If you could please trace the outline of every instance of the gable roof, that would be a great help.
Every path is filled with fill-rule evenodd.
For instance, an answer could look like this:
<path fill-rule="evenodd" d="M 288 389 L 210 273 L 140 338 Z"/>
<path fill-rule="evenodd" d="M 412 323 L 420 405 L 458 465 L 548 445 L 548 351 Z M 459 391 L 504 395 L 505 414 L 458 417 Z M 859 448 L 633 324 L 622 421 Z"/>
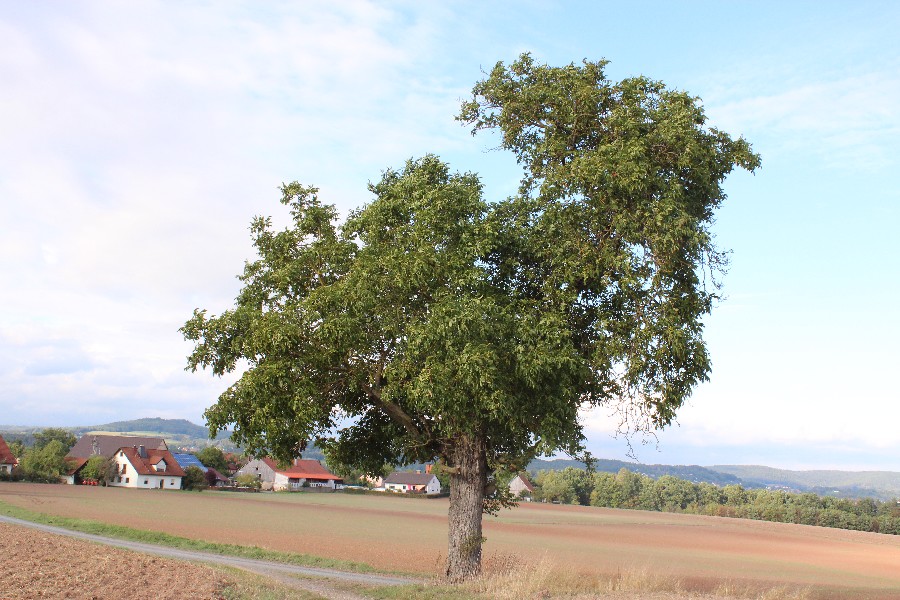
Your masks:
<path fill-rule="evenodd" d="M 98 433 L 84 434 L 72 448 L 67 455 L 68 457 L 87 458 L 97 454 L 111 458 L 120 448 L 144 445 L 147 450 L 153 449 L 168 450 L 165 439 L 157 437 L 147 437 L 112 435 L 107 435 Z M 94 439 L 97 443 L 95 449 Z"/>
<path fill-rule="evenodd" d="M 158 475 L 183 477 L 185 474 L 181 467 L 168 450 L 150 449 L 146 449 L 147 458 L 142 458 L 139 454 L 139 450 L 133 447 L 127 446 L 118 448 L 135 469 L 139 475 Z M 157 465 L 161 460 L 165 461 L 167 467 L 163 470 L 158 470 L 154 469 L 153 465 Z"/>
<path fill-rule="evenodd" d="M 208 473 L 210 472 L 214 475 L 216 480 L 218 481 L 229 482 L 229 478 L 223 475 L 215 469 L 213 468 L 208 468 Z"/>
<path fill-rule="evenodd" d="M 430 483 L 436 476 L 430 473 L 400 472 L 395 471 L 383 480 L 385 484 L 426 485 Z"/>
<path fill-rule="evenodd" d="M 342 481 L 342 478 L 331 473 L 316 460 L 306 459 L 308 460 L 299 459 L 295 460 L 291 466 L 285 469 L 277 469 L 273 460 L 269 458 L 262 459 L 278 473 L 286 476 L 290 478 L 298 478 L 324 480 Z"/>
<path fill-rule="evenodd" d="M 0 464 L 16 465 L 18 461 L 12 453 L 9 448 L 2 436 L 0 436 Z"/>
<path fill-rule="evenodd" d="M 532 492 L 534 491 L 534 487 L 527 476 L 527 475 L 520 473 L 513 479 L 513 481 L 517 478 L 521 480 L 524 486 L 528 491 Z"/>

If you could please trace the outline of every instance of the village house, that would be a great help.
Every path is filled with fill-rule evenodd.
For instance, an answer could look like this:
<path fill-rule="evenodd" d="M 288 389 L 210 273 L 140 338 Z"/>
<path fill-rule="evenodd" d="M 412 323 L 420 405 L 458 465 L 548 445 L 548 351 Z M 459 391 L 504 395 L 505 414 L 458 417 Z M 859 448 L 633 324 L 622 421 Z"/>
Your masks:
<path fill-rule="evenodd" d="M 509 488 L 511 494 L 516 497 L 531 499 L 534 489 L 533 485 L 525 474 L 519 473 L 510 481 Z"/>
<path fill-rule="evenodd" d="M 266 457 L 252 460 L 234 474 L 236 479 L 239 475 L 249 474 L 254 475 L 261 483 L 263 489 L 280 491 L 289 490 L 297 490 L 305 487 L 339 489 L 343 486 L 343 479 L 331 473 L 316 460 L 304 459 L 295 459 L 290 467 L 281 469 L 272 458 Z"/>
<path fill-rule="evenodd" d="M 2 436 L 0 436 L 0 473 L 12 474 L 13 469 L 17 466 L 18 461 L 9 448 Z"/>
<path fill-rule="evenodd" d="M 67 474 L 62 479 L 69 484 L 74 484 L 80 481 L 80 471 L 93 456 L 100 456 L 110 459 L 123 447 L 136 448 L 142 446 L 146 449 L 151 450 L 168 452 L 168 446 L 163 438 L 155 437 L 127 436 L 96 433 L 84 434 L 70 450 L 65 458 L 68 467 Z"/>
<path fill-rule="evenodd" d="M 429 472 L 423 473 L 421 471 L 413 472 L 403 472 L 395 471 L 384 479 L 384 487 L 386 491 L 405 493 L 415 493 L 436 494 L 441 492 L 441 484 L 437 477 L 433 474 Z"/>
<path fill-rule="evenodd" d="M 106 483 L 110 486 L 117 487 L 173 489 L 181 489 L 182 479 L 184 472 L 170 452 L 156 448 L 148 449 L 141 445 L 136 447 L 122 447 L 111 457 L 115 463 L 115 475 Z"/>

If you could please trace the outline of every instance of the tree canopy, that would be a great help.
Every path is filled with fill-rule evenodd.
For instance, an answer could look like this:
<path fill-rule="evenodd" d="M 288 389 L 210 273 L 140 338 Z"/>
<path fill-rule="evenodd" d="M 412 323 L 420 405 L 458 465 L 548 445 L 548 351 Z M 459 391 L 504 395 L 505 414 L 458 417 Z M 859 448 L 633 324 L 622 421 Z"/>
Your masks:
<path fill-rule="evenodd" d="M 496 128 L 524 168 L 518 195 L 488 203 L 476 174 L 454 172 L 433 154 L 409 161 L 368 187 L 374 198 L 339 224 L 335 207 L 320 201 L 317 189 L 294 182 L 283 186 L 281 202 L 290 209 L 292 225 L 276 232 L 269 218 L 257 217 L 250 228 L 258 258 L 246 264 L 235 307 L 216 316 L 198 309 L 181 330 L 195 345 L 188 368 L 208 368 L 219 375 L 247 366 L 240 377 L 205 414 L 212 432 L 234 424 L 234 442 L 289 462 L 313 438 L 331 460 L 375 473 L 385 464 L 440 460 L 451 475 L 449 575 L 457 580 L 479 572 L 482 508 L 498 498 L 490 480 L 496 469 L 520 470 L 531 457 L 560 450 L 575 454 L 584 447 L 579 409 L 615 403 L 629 426 L 639 429 L 665 426 L 710 368 L 700 322 L 717 297 L 716 277 L 725 262 L 709 231 L 715 208 L 723 201 L 722 180 L 736 165 L 752 170 L 759 164 L 747 143 L 705 126 L 705 115 L 696 99 L 644 78 L 608 82 L 601 62 L 555 68 L 537 64 L 527 54 L 508 66 L 500 63 L 474 89 L 458 118 L 476 131 Z"/>

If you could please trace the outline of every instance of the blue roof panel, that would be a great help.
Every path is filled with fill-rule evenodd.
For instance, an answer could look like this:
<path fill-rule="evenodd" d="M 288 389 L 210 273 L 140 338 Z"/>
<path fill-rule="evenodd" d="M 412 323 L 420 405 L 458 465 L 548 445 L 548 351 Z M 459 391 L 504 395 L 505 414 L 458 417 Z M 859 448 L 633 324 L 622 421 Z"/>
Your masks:
<path fill-rule="evenodd" d="M 205 474 L 208 469 L 195 455 L 188 453 L 171 453 L 183 470 L 190 466 L 194 466 L 200 468 Z"/>

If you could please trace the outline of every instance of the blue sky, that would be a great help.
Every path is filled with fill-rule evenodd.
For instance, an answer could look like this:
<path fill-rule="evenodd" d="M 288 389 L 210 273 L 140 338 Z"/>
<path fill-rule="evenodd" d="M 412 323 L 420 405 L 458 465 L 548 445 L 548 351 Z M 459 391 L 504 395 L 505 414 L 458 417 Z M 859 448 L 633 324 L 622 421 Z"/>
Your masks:
<path fill-rule="evenodd" d="M 787 468 L 900 469 L 900 396 L 895 385 L 900 334 L 898 260 L 900 121 L 900 6 L 895 3 L 777 2 L 547 2 L 445 3 L 351 1 L 339 3 L 17 2 L 0 5 L 0 381 L 0 423 L 12 425 L 83 425 L 147 416 L 200 419 L 228 381 L 182 371 L 190 348 L 176 331 L 197 306 L 218 312 L 230 306 L 239 286 L 235 276 L 252 253 L 247 227 L 254 214 L 269 214 L 284 223 L 276 187 L 294 179 L 321 187 L 321 196 L 346 211 L 370 200 L 365 184 L 411 157 L 433 151 L 459 170 L 479 172 L 491 199 L 512 193 L 520 173 L 510 156 L 492 151 L 489 137 L 472 137 L 452 119 L 482 70 L 529 50 L 540 61 L 558 65 L 606 57 L 611 79 L 642 74 L 701 97 L 712 125 L 749 139 L 764 162 L 755 176 L 737 172 L 725 182 L 729 198 L 718 215 L 716 231 L 720 245 L 733 250 L 725 301 L 706 321 L 713 366 L 712 381 L 698 388 L 676 426 L 658 434 L 658 446 L 637 444 L 638 458 L 647 463 L 763 463 Z M 623 457 L 626 443 L 610 436 L 615 422 L 600 411 L 585 416 L 592 450 L 603 457 Z"/>

